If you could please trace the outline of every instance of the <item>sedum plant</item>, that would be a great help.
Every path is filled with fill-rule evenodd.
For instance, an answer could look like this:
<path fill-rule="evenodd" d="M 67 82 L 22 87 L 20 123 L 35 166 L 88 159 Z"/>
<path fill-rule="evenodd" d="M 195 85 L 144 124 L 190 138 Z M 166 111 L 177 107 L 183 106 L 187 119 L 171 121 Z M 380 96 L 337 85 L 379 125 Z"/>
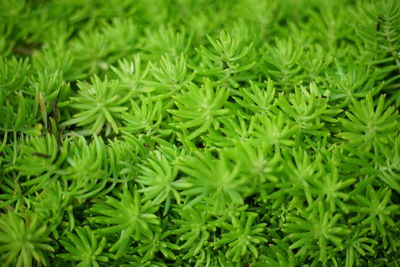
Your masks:
<path fill-rule="evenodd" d="M 200 47 L 199 52 L 204 60 L 200 66 L 204 66 L 204 70 L 200 70 L 198 73 L 209 76 L 214 75 L 218 77 L 219 83 L 224 83 L 225 87 L 227 82 L 231 83 L 233 87 L 237 87 L 237 81 L 243 79 L 249 79 L 245 76 L 241 78 L 241 74 L 255 65 L 255 62 L 242 62 L 252 49 L 253 43 L 246 43 L 240 39 L 243 32 L 239 30 L 235 31 L 231 34 L 227 33 L 222 30 L 219 35 L 219 39 L 214 39 L 212 36 L 206 36 L 212 47 L 212 51 L 204 46 Z"/>
<path fill-rule="evenodd" d="M 76 231 L 77 235 L 73 234 L 69 232 L 66 233 L 67 238 L 60 241 L 66 249 L 67 253 L 61 253 L 59 257 L 68 261 L 78 262 L 77 266 L 91 266 L 96 267 L 100 266 L 100 262 L 108 262 L 109 258 L 105 254 L 104 256 L 103 250 L 106 244 L 106 239 L 104 236 L 99 243 L 95 236 L 94 232 L 87 227 L 83 228 L 77 228 Z"/>
<path fill-rule="evenodd" d="M 116 251 L 116 257 L 120 257 L 129 247 L 130 242 L 133 237 L 138 240 L 143 236 L 151 236 L 153 227 L 159 224 L 159 220 L 154 213 L 158 208 L 149 201 L 142 204 L 138 189 L 134 187 L 132 194 L 129 189 L 125 188 L 120 192 L 116 193 L 119 199 L 107 196 L 106 202 L 95 204 L 89 211 L 94 215 L 98 214 L 98 216 L 94 216 L 90 219 L 92 223 L 98 224 L 111 225 L 98 230 L 98 233 L 103 236 L 109 235 L 115 233 L 119 233 L 120 236 L 117 242 L 111 247 L 110 251 Z M 127 210 L 126 207 L 130 207 Z"/>
<path fill-rule="evenodd" d="M 297 255 L 308 254 L 304 251 L 313 250 L 316 255 L 318 255 L 318 260 L 325 263 L 329 260 L 327 254 L 332 247 L 332 243 L 337 250 L 343 250 L 344 248 L 340 241 L 344 237 L 348 236 L 350 232 L 341 220 L 341 214 L 334 214 L 325 211 L 324 202 L 316 202 L 316 204 L 309 207 L 308 210 L 300 211 L 300 216 L 296 215 L 288 215 L 288 221 L 284 226 L 284 231 L 288 234 L 287 238 L 293 242 L 288 249 L 292 250 L 297 249 Z M 334 261 L 334 257 L 330 260 Z M 318 249 L 315 250 L 316 246 Z"/>
<path fill-rule="evenodd" d="M 0 4 L 0 261 L 2 266 L 225 266 L 230 267 L 249 266 L 400 266 L 400 89 L 400 3 L 395 0 L 342 0 L 338 1 L 290 0 L 185 1 L 141 0 L 36 1 L 2 0 Z"/>
<path fill-rule="evenodd" d="M 95 76 L 92 80 L 90 84 L 83 82 L 79 83 L 80 93 L 75 97 L 71 98 L 71 103 L 67 103 L 77 111 L 70 120 L 65 121 L 62 125 L 64 126 L 75 125 L 79 127 L 84 127 L 81 131 L 85 134 L 99 134 L 103 129 L 108 136 L 111 132 L 118 133 L 119 129 L 118 124 L 118 119 L 122 119 L 122 116 L 128 108 L 124 105 L 129 101 L 129 93 L 121 89 L 117 80 L 111 81 L 106 78 L 102 81 L 99 77 Z"/>
<path fill-rule="evenodd" d="M 239 262 L 249 254 L 251 254 L 250 258 L 251 257 L 257 259 L 259 255 L 257 247 L 258 244 L 267 242 L 267 239 L 265 238 L 263 233 L 267 225 L 264 223 L 253 225 L 254 220 L 256 219 L 257 215 L 256 213 L 242 213 L 238 221 L 237 217 L 232 217 L 231 225 L 226 224 L 221 227 L 229 232 L 223 234 L 221 239 L 217 242 L 216 241 L 215 247 L 218 248 L 224 244 L 228 244 L 229 248 L 228 247 L 226 255 L 228 258 L 232 257 L 233 262 Z"/>
<path fill-rule="evenodd" d="M 138 190 L 144 194 L 144 200 L 151 200 L 153 204 L 158 205 L 161 203 L 165 202 L 164 211 L 164 215 L 166 215 L 173 201 L 179 204 L 181 203 L 181 196 L 179 191 L 190 187 L 190 183 L 189 183 L 183 179 L 177 179 L 179 169 L 171 164 L 164 155 L 159 152 L 161 151 L 155 151 L 148 159 L 146 163 L 142 166 L 137 182 L 144 188 Z"/>
<path fill-rule="evenodd" d="M 399 127 L 398 112 L 394 107 L 385 107 L 385 99 L 383 95 L 381 95 L 375 104 L 372 98 L 369 94 L 364 101 L 354 101 L 352 105 L 348 108 L 351 112 L 346 113 L 348 118 L 341 120 L 343 128 L 346 130 L 338 134 L 338 136 L 349 141 L 351 144 L 364 151 L 370 151 L 372 150 L 376 152 L 385 147 L 385 145 L 394 145 L 387 142 L 393 142 L 395 136 L 398 135 Z"/>
<path fill-rule="evenodd" d="M 205 202 L 211 207 L 213 212 L 223 212 L 223 211 L 229 203 L 239 204 L 243 203 L 244 194 L 248 194 L 249 188 L 245 187 L 246 177 L 240 176 L 238 165 L 234 166 L 224 154 L 220 154 L 219 158 L 215 158 L 208 154 L 198 154 L 198 156 L 191 156 L 181 164 L 180 168 L 184 173 L 188 175 L 188 181 L 191 186 L 184 193 L 190 198 L 189 205 L 199 202 Z"/>
<path fill-rule="evenodd" d="M 189 140 L 198 136 L 211 127 L 215 128 L 219 126 L 217 120 L 214 120 L 215 117 L 222 116 L 230 112 L 224 106 L 228 97 L 228 91 L 219 87 L 214 88 L 210 81 L 206 80 L 202 87 L 199 87 L 194 84 L 188 85 L 188 90 L 174 97 L 176 108 L 168 111 L 176 117 L 176 127 L 182 129 L 184 135 L 186 135 Z M 196 129 L 189 134 L 184 130 L 192 128 Z"/>
<path fill-rule="evenodd" d="M 0 247 L 2 263 L 6 266 L 32 266 L 34 261 L 38 264 L 49 265 L 49 255 L 56 250 L 48 243 L 52 240 L 48 236 L 46 225 L 42 223 L 40 218 L 38 215 L 26 214 L 22 219 L 19 214 L 18 214 L 13 211 L 10 211 L 6 214 L 2 214 L 0 221 Z"/>

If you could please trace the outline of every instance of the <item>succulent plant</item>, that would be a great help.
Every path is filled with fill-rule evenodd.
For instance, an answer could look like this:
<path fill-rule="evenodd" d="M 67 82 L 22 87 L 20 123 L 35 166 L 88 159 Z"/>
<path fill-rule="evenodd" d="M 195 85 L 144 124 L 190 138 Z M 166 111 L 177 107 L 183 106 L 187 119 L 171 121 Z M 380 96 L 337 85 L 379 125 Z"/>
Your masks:
<path fill-rule="evenodd" d="M 339 1 L 291 0 L 207 0 L 189 1 L 137 0 L 43 1 L 0 0 L 0 261 L 2 266 L 253 266 L 400 266 L 400 82 L 400 2 L 396 0 L 343 0 Z"/>

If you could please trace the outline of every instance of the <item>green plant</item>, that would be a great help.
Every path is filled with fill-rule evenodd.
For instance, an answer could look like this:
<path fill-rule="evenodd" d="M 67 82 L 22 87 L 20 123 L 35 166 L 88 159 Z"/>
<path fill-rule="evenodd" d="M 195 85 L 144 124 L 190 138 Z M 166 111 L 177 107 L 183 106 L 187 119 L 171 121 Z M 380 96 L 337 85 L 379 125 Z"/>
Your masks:
<path fill-rule="evenodd" d="M 117 192 L 116 194 L 120 200 L 107 196 L 105 203 L 97 203 L 90 209 L 90 213 L 99 215 L 91 218 L 92 223 L 110 225 L 97 231 L 100 235 L 104 236 L 116 233 L 120 233 L 120 236 L 117 242 L 110 248 L 111 252 L 116 251 L 116 257 L 120 257 L 129 247 L 133 236 L 136 240 L 140 240 L 141 236 L 151 236 L 153 227 L 159 224 L 159 220 L 154 213 L 158 208 L 149 201 L 142 204 L 138 189 L 134 187 L 132 194 L 128 188 L 123 188 L 122 192 Z"/>
<path fill-rule="evenodd" d="M 350 222 L 361 221 L 362 219 L 362 224 L 366 224 L 370 226 L 373 233 L 378 229 L 378 230 L 382 235 L 386 235 L 384 224 L 394 225 L 394 221 L 391 219 L 390 214 L 394 212 L 398 209 L 398 205 L 390 205 L 389 203 L 391 196 L 391 190 L 388 188 L 383 188 L 377 192 L 370 185 L 366 187 L 366 196 L 355 196 L 354 199 L 358 205 L 351 208 L 353 211 L 357 211 L 357 216 L 350 219 Z"/>
<path fill-rule="evenodd" d="M 248 194 L 249 188 L 245 187 L 246 182 L 246 177 L 240 177 L 238 165 L 234 167 L 233 163 L 229 161 L 225 155 L 221 154 L 219 158 L 215 158 L 208 154 L 199 154 L 196 156 L 192 156 L 183 162 L 179 167 L 182 171 L 188 175 L 187 180 L 191 186 L 183 192 L 184 194 L 191 198 L 189 204 L 193 205 L 195 203 L 205 201 L 212 207 L 214 212 L 222 212 L 225 207 L 230 203 L 241 204 L 243 203 L 244 194 Z"/>
<path fill-rule="evenodd" d="M 164 215 L 166 215 L 171 205 L 172 197 L 179 205 L 181 202 L 181 197 L 178 191 L 190 187 L 190 184 L 183 179 L 177 180 L 178 168 L 175 166 L 171 166 L 166 157 L 162 155 L 159 151 L 155 151 L 155 152 L 142 167 L 138 180 L 138 183 L 144 187 L 138 191 L 145 193 L 144 194 L 144 200 L 151 200 L 156 205 L 165 202 Z"/>
<path fill-rule="evenodd" d="M 11 211 L 6 214 L 2 214 L 0 221 L 0 250 L 2 255 L 1 258 L 3 263 L 7 266 L 32 266 L 32 262 L 33 260 L 39 264 L 47 265 L 50 253 L 54 252 L 54 248 L 48 243 L 52 240 L 47 235 L 46 225 L 42 224 L 41 219 L 36 215 L 26 214 L 23 219 L 16 213 Z"/>
<path fill-rule="evenodd" d="M 323 202 L 316 202 L 315 206 L 310 206 L 308 210 L 300 211 L 300 216 L 296 215 L 288 215 L 288 222 L 283 226 L 286 233 L 288 233 L 287 238 L 293 242 L 288 249 L 297 249 L 297 255 L 306 254 L 307 249 L 308 250 L 314 251 L 317 245 L 319 249 L 310 255 L 312 257 L 318 256 L 318 259 L 323 262 L 327 262 L 329 254 L 333 252 L 329 249 L 333 246 L 342 251 L 344 248 L 341 242 L 342 238 L 341 236 L 348 236 L 350 232 L 344 224 L 340 214 L 333 215 L 332 213 L 326 211 Z"/>
<path fill-rule="evenodd" d="M 59 255 L 59 257 L 68 261 L 79 262 L 76 266 L 91 266 L 96 267 L 100 266 L 99 262 L 108 262 L 109 260 L 108 256 L 102 252 L 106 244 L 106 239 L 104 236 L 99 243 L 96 237 L 95 238 L 94 232 L 87 227 L 83 228 L 77 228 L 76 231 L 77 235 L 69 232 L 65 233 L 67 237 L 60 241 L 66 249 L 67 253 L 63 253 Z"/>
<path fill-rule="evenodd" d="M 211 76 L 216 76 L 218 81 L 217 83 L 223 83 L 230 82 L 234 87 L 238 87 L 236 82 L 249 77 L 239 75 L 255 66 L 255 62 L 243 62 L 243 61 L 252 49 L 253 43 L 246 43 L 240 39 L 243 34 L 243 31 L 237 30 L 231 34 L 224 31 L 221 31 L 217 40 L 210 36 L 206 36 L 212 47 L 212 51 L 202 45 L 199 50 L 200 55 L 205 59 L 200 66 L 204 68 L 199 71 L 200 74 Z"/>
<path fill-rule="evenodd" d="M 118 81 L 109 81 L 106 77 L 102 82 L 99 77 L 95 76 L 92 80 L 92 84 L 85 83 L 83 82 L 79 83 L 80 92 L 78 96 L 71 98 L 71 106 L 79 112 L 75 114 L 73 118 L 63 123 L 62 126 L 74 125 L 86 127 L 81 131 L 85 134 L 99 134 L 105 127 L 105 134 L 107 135 L 111 133 L 111 131 L 118 133 L 119 129 L 117 122 L 128 108 L 124 105 L 129 101 L 129 93 L 125 92 L 125 96 L 119 85 Z"/>
<path fill-rule="evenodd" d="M 399 121 L 396 119 L 398 111 L 393 107 L 386 107 L 384 95 L 380 96 L 375 105 L 371 95 L 368 95 L 364 101 L 354 101 L 349 108 L 350 112 L 346 112 L 348 119 L 340 119 L 341 122 L 345 131 L 338 133 L 338 136 L 349 141 L 349 143 L 357 148 L 367 152 L 372 151 L 377 152 L 383 149 L 387 145 L 393 145 L 394 137 L 398 134 L 399 126 Z"/>
<path fill-rule="evenodd" d="M 171 231 L 171 233 L 179 236 L 181 241 L 180 248 L 185 254 L 183 255 L 183 259 L 193 257 L 202 252 L 204 248 L 210 237 L 209 229 L 211 226 L 208 222 L 212 216 L 204 211 L 199 211 L 192 207 L 188 207 L 183 210 L 179 211 L 180 217 L 172 220 L 177 227 Z"/>
<path fill-rule="evenodd" d="M 188 85 L 188 90 L 175 97 L 175 104 L 177 109 L 168 110 L 177 118 L 176 126 L 181 129 L 196 128 L 193 132 L 186 137 L 190 140 L 198 136 L 211 127 L 218 127 L 218 121 L 214 120 L 215 117 L 221 116 L 227 114 L 228 110 L 223 107 L 228 97 L 228 91 L 221 88 L 214 88 L 210 81 L 206 80 L 202 87 L 199 87 L 194 84 Z"/>
<path fill-rule="evenodd" d="M 50 183 L 51 179 L 54 179 L 59 176 L 60 168 L 67 156 L 68 144 L 66 141 L 59 152 L 56 137 L 53 135 L 47 135 L 43 137 L 38 137 L 36 136 L 27 138 L 26 143 L 21 145 L 20 150 L 21 152 L 19 160 L 16 165 L 17 170 L 27 179 L 20 184 L 23 186 L 30 187 L 28 192 L 34 192 L 39 189 L 45 187 Z"/>
<path fill-rule="evenodd" d="M 301 78 L 301 74 L 302 70 L 299 64 L 300 59 L 302 55 L 302 50 L 299 45 L 293 43 L 297 42 L 290 38 L 285 40 L 277 39 L 275 41 L 275 46 L 271 46 L 266 48 L 266 52 L 264 58 L 265 63 L 268 76 L 273 77 L 279 84 L 283 86 L 284 90 L 291 90 L 291 87 L 298 84 L 298 82 Z"/>
<path fill-rule="evenodd" d="M 240 262 L 242 258 L 245 258 L 250 253 L 253 255 L 250 257 L 258 258 L 259 254 L 258 250 L 256 246 L 259 244 L 267 241 L 263 233 L 266 226 L 265 222 L 253 225 L 253 223 L 256 219 L 257 215 L 256 213 L 242 213 L 238 221 L 236 217 L 232 217 L 232 224 L 225 224 L 221 227 L 229 232 L 222 234 L 222 238 L 215 243 L 215 247 L 218 248 L 223 245 L 227 245 L 228 247 L 226 255 L 229 259 L 231 256 L 234 262 Z"/>
<path fill-rule="evenodd" d="M 107 0 L 34 1 L 0 0 L 0 262 L 6 266 L 65 266 L 228 266 L 400 266 L 400 224 L 398 208 L 400 201 L 400 64 L 400 6 L 397 0 L 342 0 L 338 1 L 294 0 L 196 0 Z"/>

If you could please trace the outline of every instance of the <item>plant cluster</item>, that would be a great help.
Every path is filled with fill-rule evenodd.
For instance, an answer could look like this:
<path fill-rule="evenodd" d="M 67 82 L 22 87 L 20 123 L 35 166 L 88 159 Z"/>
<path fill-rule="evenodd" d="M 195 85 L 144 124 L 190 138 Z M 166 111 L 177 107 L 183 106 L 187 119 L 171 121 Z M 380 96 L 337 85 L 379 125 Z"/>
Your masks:
<path fill-rule="evenodd" d="M 395 0 L 370 1 L 352 0 L 277 0 L 199 1 L 167 0 L 67 0 L 1 0 L 0 5 L 0 260 L 2 266 L 344 266 L 400 266 L 400 3 Z"/>

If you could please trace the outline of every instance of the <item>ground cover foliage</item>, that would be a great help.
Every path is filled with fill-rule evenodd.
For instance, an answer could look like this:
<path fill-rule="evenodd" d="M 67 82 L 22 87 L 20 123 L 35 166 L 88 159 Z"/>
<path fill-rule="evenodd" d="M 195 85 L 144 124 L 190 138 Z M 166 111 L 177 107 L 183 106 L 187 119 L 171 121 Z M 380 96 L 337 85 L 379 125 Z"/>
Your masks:
<path fill-rule="evenodd" d="M 398 1 L 241 0 L 235 1 L 185 0 L 86 0 L 1 0 L 0 6 L 0 260 L 3 266 L 341 266 L 400 266 L 400 116 L 400 6 Z"/>

